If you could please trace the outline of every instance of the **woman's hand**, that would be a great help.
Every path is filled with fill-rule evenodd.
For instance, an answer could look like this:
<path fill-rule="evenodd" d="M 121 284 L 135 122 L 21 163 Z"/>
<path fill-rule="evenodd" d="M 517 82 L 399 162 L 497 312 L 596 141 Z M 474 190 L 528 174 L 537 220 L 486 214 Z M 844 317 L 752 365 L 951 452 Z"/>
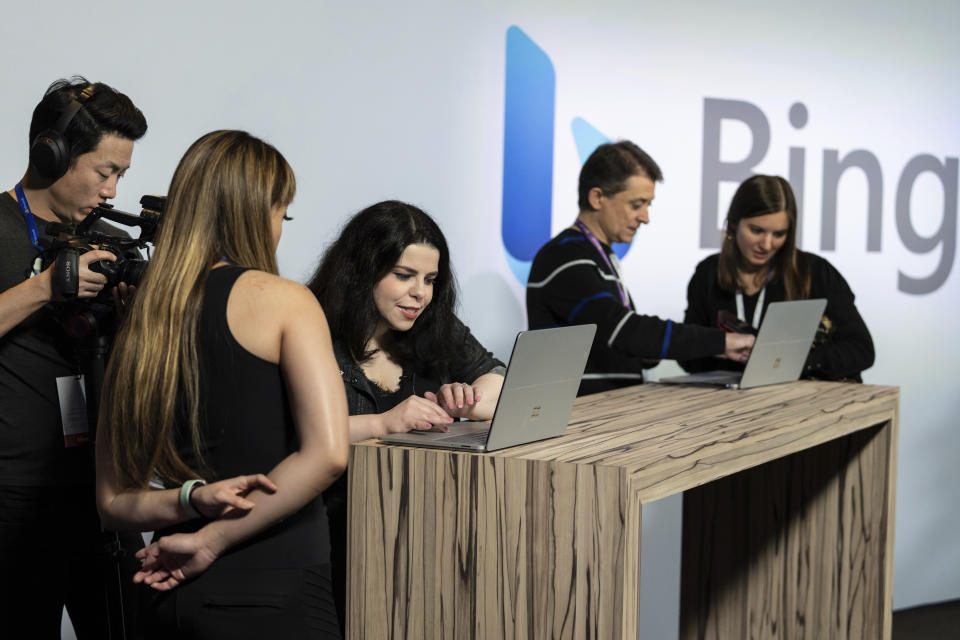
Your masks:
<path fill-rule="evenodd" d="M 446 410 L 447 414 L 453 417 L 466 417 L 471 408 L 481 400 L 481 391 L 468 384 L 455 382 L 442 385 L 436 394 L 428 391 L 423 396 Z"/>
<path fill-rule="evenodd" d="M 205 571 L 219 556 L 223 550 L 223 545 L 217 543 L 217 539 L 201 530 L 193 533 L 165 536 L 136 553 L 136 557 L 142 561 L 141 569 L 134 575 L 134 582 L 143 584 L 159 591 L 169 591 L 189 579 Z"/>
<path fill-rule="evenodd" d="M 434 400 L 428 398 L 434 394 L 427 393 L 427 397 L 410 396 L 395 407 L 381 415 L 385 433 L 407 432 L 415 429 L 428 430 L 434 427 L 447 431 L 447 425 L 453 422 L 453 418 Z"/>
<path fill-rule="evenodd" d="M 137 289 L 136 286 L 122 282 L 113 288 L 111 292 L 118 322 L 122 322 L 125 317 L 128 308 L 132 303 L 133 297 Z"/>
<path fill-rule="evenodd" d="M 258 489 L 271 494 L 277 491 L 276 485 L 266 476 L 262 474 L 239 476 L 195 488 L 190 496 L 190 500 L 195 509 L 205 518 L 212 519 L 231 517 L 240 517 L 254 508 L 255 504 L 245 497 L 252 491 Z"/>

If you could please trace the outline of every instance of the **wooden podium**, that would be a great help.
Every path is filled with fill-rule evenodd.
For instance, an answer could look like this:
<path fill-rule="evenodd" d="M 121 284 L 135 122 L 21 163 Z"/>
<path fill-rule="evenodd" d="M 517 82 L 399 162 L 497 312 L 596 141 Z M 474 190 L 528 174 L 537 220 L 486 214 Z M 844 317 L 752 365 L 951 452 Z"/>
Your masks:
<path fill-rule="evenodd" d="M 637 638 L 644 622 L 637 618 L 642 504 L 684 491 L 680 634 L 682 638 L 889 638 L 891 633 L 895 476 L 899 390 L 895 387 L 804 381 L 742 391 L 648 384 L 579 398 L 564 437 L 482 455 L 361 443 L 351 448 L 350 475 L 348 587 L 348 637 L 353 638 Z"/>

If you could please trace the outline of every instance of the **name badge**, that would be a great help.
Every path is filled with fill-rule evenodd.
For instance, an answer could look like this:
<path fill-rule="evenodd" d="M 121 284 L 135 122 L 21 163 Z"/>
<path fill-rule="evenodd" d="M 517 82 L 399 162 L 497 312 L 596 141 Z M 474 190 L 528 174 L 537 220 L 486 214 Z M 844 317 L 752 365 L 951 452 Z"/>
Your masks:
<path fill-rule="evenodd" d="M 85 391 L 84 377 L 80 375 L 57 377 L 57 386 L 65 446 L 72 447 L 87 444 L 90 438 Z"/>

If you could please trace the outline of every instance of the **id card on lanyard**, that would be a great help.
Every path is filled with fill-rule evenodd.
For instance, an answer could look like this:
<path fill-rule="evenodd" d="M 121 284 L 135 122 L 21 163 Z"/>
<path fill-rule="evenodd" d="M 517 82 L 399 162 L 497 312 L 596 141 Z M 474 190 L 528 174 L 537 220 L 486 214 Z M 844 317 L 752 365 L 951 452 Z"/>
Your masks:
<path fill-rule="evenodd" d="M 90 439 L 84 375 L 60 376 L 56 380 L 64 439 L 64 446 L 69 447 L 80 446 L 88 443 Z"/>

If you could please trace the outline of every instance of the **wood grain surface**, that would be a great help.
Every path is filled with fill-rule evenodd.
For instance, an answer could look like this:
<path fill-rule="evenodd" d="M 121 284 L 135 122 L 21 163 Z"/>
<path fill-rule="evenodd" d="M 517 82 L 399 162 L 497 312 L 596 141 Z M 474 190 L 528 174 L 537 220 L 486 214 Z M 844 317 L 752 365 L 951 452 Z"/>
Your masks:
<path fill-rule="evenodd" d="M 889 498 L 885 468 L 890 445 L 890 427 L 883 424 L 688 491 L 684 496 L 683 561 L 681 596 L 681 638 L 822 638 L 839 639 L 889 637 L 890 592 L 885 589 L 885 573 L 892 570 L 892 559 L 885 543 L 892 530 L 886 502 Z"/>
<path fill-rule="evenodd" d="M 742 391 L 648 384 L 578 399 L 565 436 L 484 455 L 379 445 L 374 440 L 351 447 L 348 636 L 361 638 L 636 638 L 642 503 L 685 491 L 681 636 L 701 638 L 888 637 L 892 581 L 893 484 L 899 392 L 897 388 L 820 382 L 801 382 Z"/>

